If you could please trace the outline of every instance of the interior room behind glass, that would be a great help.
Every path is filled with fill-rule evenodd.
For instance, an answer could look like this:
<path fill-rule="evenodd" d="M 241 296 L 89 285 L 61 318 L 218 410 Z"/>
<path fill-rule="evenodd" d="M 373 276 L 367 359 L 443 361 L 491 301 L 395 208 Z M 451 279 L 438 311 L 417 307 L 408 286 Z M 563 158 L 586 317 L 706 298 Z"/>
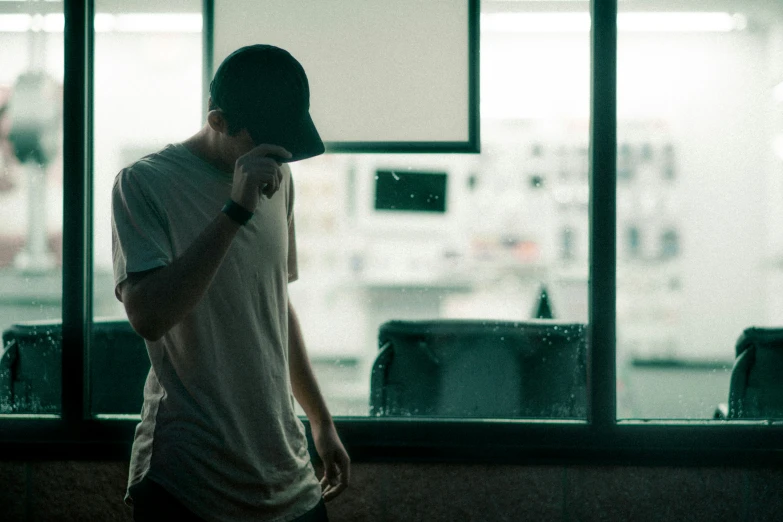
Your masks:
<path fill-rule="evenodd" d="M 362 416 L 379 412 L 371 406 L 373 380 L 383 346 L 398 330 L 382 328 L 390 321 L 474 321 L 485 330 L 499 324 L 543 321 L 563 325 L 563 338 L 582 337 L 588 320 L 590 61 L 588 2 L 482 1 L 480 19 L 480 153 L 333 153 L 292 165 L 296 186 L 296 222 L 300 280 L 289 287 L 319 381 L 334 414 Z M 618 418 L 710 418 L 728 397 L 737 343 L 746 327 L 783 325 L 783 175 L 783 7 L 775 0 L 747 2 L 626 0 L 619 2 L 618 97 L 618 225 L 617 374 Z M 113 295 L 109 193 L 117 171 L 144 155 L 190 135 L 204 120 L 202 2 L 97 1 L 96 5 L 94 159 L 94 314 L 97 321 L 124 323 L 124 311 Z M 52 323 L 60 319 L 62 197 L 60 150 L 27 164 L 14 153 L 12 108 L 0 114 L 0 328 L 37 319 Z M 29 71 L 45 72 L 44 90 L 56 134 L 63 75 L 62 9 L 57 2 L 0 2 L 0 107 L 9 108 Z M 571 367 L 550 366 L 575 387 L 556 391 L 585 401 L 583 345 L 574 345 Z M 464 359 L 498 381 L 507 361 L 500 350 L 485 360 Z M 133 402 L 106 403 L 103 413 L 134 413 Z M 118 362 L 107 358 L 95 366 L 110 383 Z M 477 389 L 476 404 L 497 413 Z M 554 417 L 584 418 L 579 408 Z M 313 90 L 312 104 L 329 104 Z"/>

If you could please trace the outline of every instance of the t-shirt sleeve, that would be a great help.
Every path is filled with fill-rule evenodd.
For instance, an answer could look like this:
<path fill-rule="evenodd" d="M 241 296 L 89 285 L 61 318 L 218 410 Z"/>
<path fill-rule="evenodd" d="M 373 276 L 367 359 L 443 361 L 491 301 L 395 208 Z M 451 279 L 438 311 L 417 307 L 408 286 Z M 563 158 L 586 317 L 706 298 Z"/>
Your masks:
<path fill-rule="evenodd" d="M 287 260 L 288 278 L 289 283 L 296 281 L 298 278 L 298 269 L 295 228 L 294 209 L 294 188 L 293 179 L 291 175 L 289 166 L 289 188 L 288 195 L 289 195 L 287 212 L 288 220 L 288 256 Z"/>
<path fill-rule="evenodd" d="M 153 195 L 153 191 L 130 167 L 120 172 L 115 179 L 112 194 L 112 245 L 115 288 L 126 279 L 129 273 L 140 272 L 168 265 L 173 259 L 171 243 L 160 203 Z"/>

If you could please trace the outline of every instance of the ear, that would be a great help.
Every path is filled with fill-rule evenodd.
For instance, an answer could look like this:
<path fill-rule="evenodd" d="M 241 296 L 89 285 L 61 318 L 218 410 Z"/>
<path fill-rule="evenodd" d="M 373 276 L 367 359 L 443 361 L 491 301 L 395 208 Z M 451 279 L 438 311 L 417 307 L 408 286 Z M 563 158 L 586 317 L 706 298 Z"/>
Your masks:
<path fill-rule="evenodd" d="M 223 113 L 219 110 L 210 110 L 207 115 L 207 122 L 212 129 L 217 132 L 225 134 L 228 132 L 228 123 Z"/>

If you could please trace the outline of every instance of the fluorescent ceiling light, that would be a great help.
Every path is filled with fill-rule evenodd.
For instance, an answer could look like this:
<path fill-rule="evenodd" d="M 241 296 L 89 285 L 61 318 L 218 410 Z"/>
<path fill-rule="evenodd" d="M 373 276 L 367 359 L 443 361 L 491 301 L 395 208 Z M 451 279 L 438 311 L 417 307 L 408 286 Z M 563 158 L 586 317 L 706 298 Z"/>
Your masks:
<path fill-rule="evenodd" d="M 48 14 L 44 16 L 43 25 L 43 30 L 47 32 L 64 32 L 64 14 Z"/>
<path fill-rule="evenodd" d="M 110 14 L 100 13 L 96 13 L 94 16 L 94 29 L 96 33 L 110 32 L 114 30 L 114 24 L 115 16 Z"/>
<path fill-rule="evenodd" d="M 632 32 L 725 32 L 744 29 L 747 25 L 747 19 L 742 15 L 719 12 L 632 12 L 634 13 L 618 13 L 618 30 Z M 491 32 L 585 32 L 590 30 L 591 22 L 589 13 L 490 13 L 481 15 L 481 30 Z"/>
<path fill-rule="evenodd" d="M 121 32 L 163 32 L 196 33 L 201 32 L 202 28 L 202 15 L 193 13 L 187 14 L 141 14 L 127 14 L 115 16 L 114 30 Z"/>
<path fill-rule="evenodd" d="M 147 33 L 151 32 L 174 33 L 198 33 L 202 31 L 202 15 L 197 13 L 169 14 L 132 14 L 114 15 L 102 13 L 96 13 L 94 22 L 95 31 L 100 33 L 109 32 L 126 32 Z M 24 32 L 29 31 L 64 32 L 64 15 L 59 13 L 45 15 L 13 14 L 0 14 L 0 32 Z"/>
<path fill-rule="evenodd" d="M 481 15 L 481 31 L 494 32 L 586 32 L 590 30 L 591 22 L 589 14 L 585 13 L 490 13 Z"/>
<path fill-rule="evenodd" d="M 636 32 L 725 32 L 744 29 L 748 23 L 744 16 L 718 12 L 702 13 L 619 13 L 618 18 L 618 30 Z M 489 13 L 481 15 L 481 30 L 491 32 L 588 32 L 592 23 L 588 13 Z M 115 15 L 99 13 L 95 16 L 95 32 L 153 32 L 198 33 L 202 31 L 202 15 L 197 13 L 167 14 L 149 14 L 143 13 Z M 52 32 L 62 32 L 64 27 L 64 14 L 33 15 L 23 14 L 0 14 L 0 32 L 25 32 L 29 30 Z"/>
<path fill-rule="evenodd" d="M 734 15 L 724 12 L 661 12 L 659 13 L 622 13 L 618 15 L 618 30 L 623 31 L 652 32 L 726 32 L 745 29 L 747 22 L 743 15 Z"/>
<path fill-rule="evenodd" d="M 5 14 L 0 16 L 0 32 L 27 32 L 31 27 L 32 17 L 25 14 Z"/>

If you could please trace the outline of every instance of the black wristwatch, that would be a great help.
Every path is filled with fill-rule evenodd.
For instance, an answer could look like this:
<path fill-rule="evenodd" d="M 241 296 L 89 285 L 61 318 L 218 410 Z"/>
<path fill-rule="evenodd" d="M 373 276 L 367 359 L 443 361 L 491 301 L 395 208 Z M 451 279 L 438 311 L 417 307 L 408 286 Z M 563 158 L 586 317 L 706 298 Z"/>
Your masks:
<path fill-rule="evenodd" d="M 227 215 L 230 219 L 243 226 L 251 219 L 254 214 L 231 199 L 228 199 L 222 208 L 221 211 Z"/>

